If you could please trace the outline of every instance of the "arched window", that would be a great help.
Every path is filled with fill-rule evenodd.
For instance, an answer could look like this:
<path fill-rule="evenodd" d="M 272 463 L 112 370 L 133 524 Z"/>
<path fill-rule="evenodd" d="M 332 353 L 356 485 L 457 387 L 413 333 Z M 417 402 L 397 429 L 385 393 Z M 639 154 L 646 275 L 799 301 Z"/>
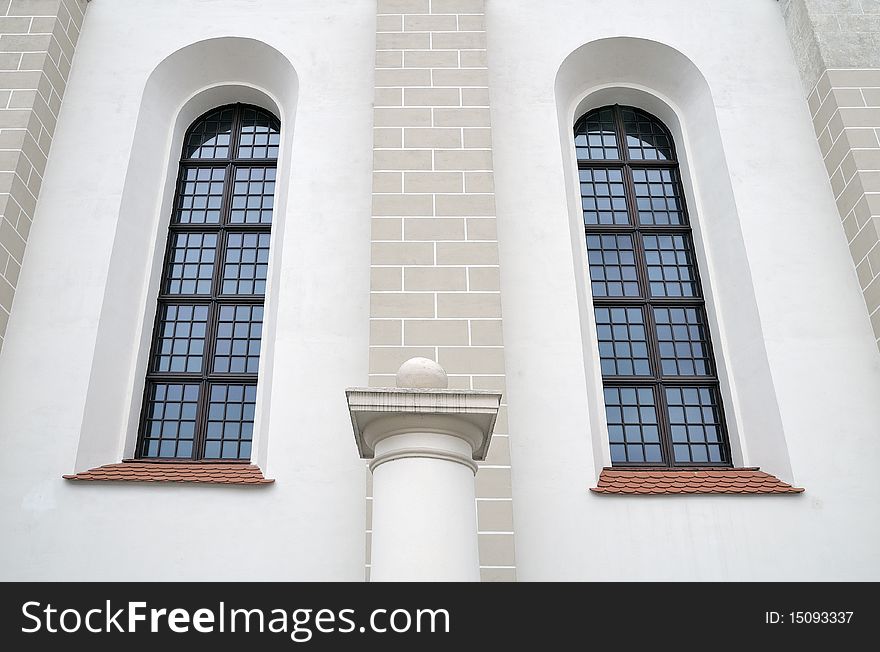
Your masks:
<path fill-rule="evenodd" d="M 192 459 L 250 459 L 251 445 L 278 152 L 280 122 L 268 112 L 253 106 L 238 104 L 216 108 L 195 121 L 185 136 L 161 282 L 136 457 Z"/>
<path fill-rule="evenodd" d="M 592 111 L 578 121 L 574 128 L 590 275 L 596 320 L 612 463 L 616 465 L 730 465 L 730 455 L 712 346 L 673 139 L 667 128 L 654 117 L 636 108 L 613 105 Z"/>

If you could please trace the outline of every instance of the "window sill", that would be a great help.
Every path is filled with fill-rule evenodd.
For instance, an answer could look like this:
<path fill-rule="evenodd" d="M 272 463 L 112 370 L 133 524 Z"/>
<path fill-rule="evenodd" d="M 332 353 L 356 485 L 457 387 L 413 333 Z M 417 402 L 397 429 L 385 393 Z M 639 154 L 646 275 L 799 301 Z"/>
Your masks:
<path fill-rule="evenodd" d="M 803 488 L 794 487 L 767 473 L 760 471 L 758 467 L 737 468 L 635 468 L 606 467 L 601 472 L 597 486 L 589 490 L 594 493 L 612 495 L 666 495 L 689 494 L 798 494 L 804 492 Z"/>
<path fill-rule="evenodd" d="M 200 462 L 123 460 L 124 462 L 100 466 L 81 473 L 61 476 L 65 479 L 77 482 L 149 482 L 214 484 L 235 485 L 264 485 L 274 483 L 274 479 L 265 478 L 260 468 L 253 464 L 237 462 Z"/>

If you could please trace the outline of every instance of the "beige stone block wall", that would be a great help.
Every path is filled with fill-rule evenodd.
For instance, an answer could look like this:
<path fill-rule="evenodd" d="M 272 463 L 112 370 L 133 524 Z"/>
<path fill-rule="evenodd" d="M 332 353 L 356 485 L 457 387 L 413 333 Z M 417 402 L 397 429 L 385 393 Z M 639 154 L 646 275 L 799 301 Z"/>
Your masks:
<path fill-rule="evenodd" d="M 880 347 L 880 68 L 826 70 L 809 96 L 809 103 L 817 136 L 852 256 L 875 336 Z"/>
<path fill-rule="evenodd" d="M 494 193 L 491 130 L 483 0 L 378 0 L 374 124 L 374 162 L 371 278 L 370 386 L 393 386 L 398 365 L 412 356 L 436 359 L 449 373 L 451 388 L 504 390 L 504 357 Z M 507 581 L 516 579 L 506 402 L 501 409 L 488 459 L 480 465 L 476 480 L 481 573 L 484 580 Z M 367 556 L 369 564 L 371 507 L 368 503 Z"/>
<path fill-rule="evenodd" d="M 880 0 L 783 0 L 780 4 L 804 85 L 815 131 L 831 184 L 875 337 L 880 348 Z"/>
<path fill-rule="evenodd" d="M 25 253 L 29 234 L 63 96 L 86 6 L 86 0 L 0 0 L 0 348 L 2 346 Z"/>

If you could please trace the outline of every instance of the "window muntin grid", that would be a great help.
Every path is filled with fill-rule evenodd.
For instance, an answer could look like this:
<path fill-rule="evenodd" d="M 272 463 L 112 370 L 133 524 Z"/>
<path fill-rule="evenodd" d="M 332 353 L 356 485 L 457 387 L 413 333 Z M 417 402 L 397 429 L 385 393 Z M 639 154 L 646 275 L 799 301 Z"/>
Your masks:
<path fill-rule="evenodd" d="M 230 222 L 237 224 L 243 223 L 252 224 L 271 224 L 274 204 L 276 169 L 264 167 L 238 167 L 235 173 L 235 182 L 233 188 Z"/>
<path fill-rule="evenodd" d="M 702 306 L 653 306 L 653 314 L 658 346 L 657 351 L 660 362 L 660 370 L 663 376 L 710 376 L 714 371 L 711 348 L 709 342 L 709 333 Z"/>
<path fill-rule="evenodd" d="M 630 171 L 632 176 L 635 204 L 640 224 L 649 225 L 685 225 L 685 220 L 678 173 L 675 168 L 638 168 L 632 167 Z"/>
<path fill-rule="evenodd" d="M 213 369 L 214 373 L 231 373 L 236 374 L 257 373 L 260 355 L 263 317 L 263 305 L 242 305 L 224 304 L 219 307 L 217 318 L 216 340 L 214 348 Z"/>
<path fill-rule="evenodd" d="M 634 245 L 631 234 L 587 234 L 588 263 L 590 270 L 592 290 L 594 296 L 608 297 L 639 296 L 639 289 Z"/>
<path fill-rule="evenodd" d="M 722 463 L 726 454 L 717 388 L 713 386 L 688 386 L 684 387 L 666 386 L 665 391 L 675 462 L 692 463 Z"/>
<path fill-rule="evenodd" d="M 578 123 L 575 128 L 575 143 L 578 159 L 600 160 L 605 159 L 619 159 L 618 138 L 615 127 L 613 108 L 609 107 L 592 112 Z"/>
<path fill-rule="evenodd" d="M 223 270 L 220 292 L 224 295 L 243 295 L 264 294 L 268 270 L 268 260 L 270 240 L 270 232 L 259 232 L 242 231 L 229 233 L 226 242 Z"/>
<path fill-rule="evenodd" d="M 256 107 L 246 107 L 241 110 L 240 123 L 240 134 L 238 142 L 238 158 L 245 159 L 277 159 L 280 143 L 280 123 L 275 117 Z"/>
<path fill-rule="evenodd" d="M 189 130 L 185 139 L 184 158 L 195 159 L 224 159 L 229 157 L 233 127 L 236 109 L 233 105 L 216 109 L 201 117 Z"/>
<path fill-rule="evenodd" d="M 181 224 L 218 224 L 220 221 L 226 169 L 222 167 L 189 167 L 181 173 L 176 204 L 177 208 L 174 221 Z"/>
<path fill-rule="evenodd" d="M 170 383 L 156 382 L 149 384 L 145 404 L 144 426 L 139 449 L 139 457 L 191 458 L 193 452 L 199 403 L 200 385 L 187 383 Z"/>
<path fill-rule="evenodd" d="M 595 311 L 599 350 L 603 375 L 616 376 L 651 376 L 651 365 L 645 320 L 642 308 L 638 306 L 624 307 L 596 306 Z"/>
<path fill-rule="evenodd" d="M 579 171 L 582 209 L 585 224 L 626 224 L 628 220 L 624 186 L 623 169 L 587 169 Z"/>
<path fill-rule="evenodd" d="M 685 233 L 662 233 L 658 234 L 642 233 L 642 239 L 647 273 L 648 289 L 651 297 L 698 297 L 700 293 L 695 271 L 695 265 L 690 237 Z"/>
<path fill-rule="evenodd" d="M 214 277 L 218 234 L 214 232 L 181 231 L 171 235 L 163 285 L 163 293 L 175 295 L 205 295 L 210 296 Z"/>
<path fill-rule="evenodd" d="M 665 126 L 647 113 L 634 108 L 620 107 L 620 113 L 626 138 L 628 156 L 632 160 L 674 160 L 672 138 Z"/>
<path fill-rule="evenodd" d="M 159 316 L 152 370 L 161 373 L 198 373 L 202 370 L 209 312 L 209 306 L 201 305 L 165 303 L 159 307 Z"/>
<path fill-rule="evenodd" d="M 215 383 L 210 385 L 208 400 L 204 458 L 213 459 L 250 459 L 256 398 L 256 384 L 237 384 Z"/>
<path fill-rule="evenodd" d="M 619 387 L 611 386 L 605 388 L 604 393 L 612 463 L 661 463 L 663 458 L 656 400 L 653 386 L 635 386 Z"/>

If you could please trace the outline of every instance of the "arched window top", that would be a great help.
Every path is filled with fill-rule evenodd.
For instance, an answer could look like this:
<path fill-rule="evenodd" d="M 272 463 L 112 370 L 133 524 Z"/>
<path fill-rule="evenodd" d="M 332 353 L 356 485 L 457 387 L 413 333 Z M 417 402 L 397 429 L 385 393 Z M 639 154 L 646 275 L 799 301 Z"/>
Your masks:
<path fill-rule="evenodd" d="M 676 160 L 672 136 L 664 124 L 655 117 L 640 109 L 632 107 L 615 105 L 593 110 L 580 119 L 575 126 L 575 142 L 578 160 L 596 160 L 671 161 Z M 621 154 L 620 142 L 626 142 L 626 146 Z"/>
<path fill-rule="evenodd" d="M 191 126 L 186 135 L 183 159 L 277 159 L 280 141 L 280 121 L 270 113 L 256 106 L 237 104 L 214 109 L 201 117 Z"/>

